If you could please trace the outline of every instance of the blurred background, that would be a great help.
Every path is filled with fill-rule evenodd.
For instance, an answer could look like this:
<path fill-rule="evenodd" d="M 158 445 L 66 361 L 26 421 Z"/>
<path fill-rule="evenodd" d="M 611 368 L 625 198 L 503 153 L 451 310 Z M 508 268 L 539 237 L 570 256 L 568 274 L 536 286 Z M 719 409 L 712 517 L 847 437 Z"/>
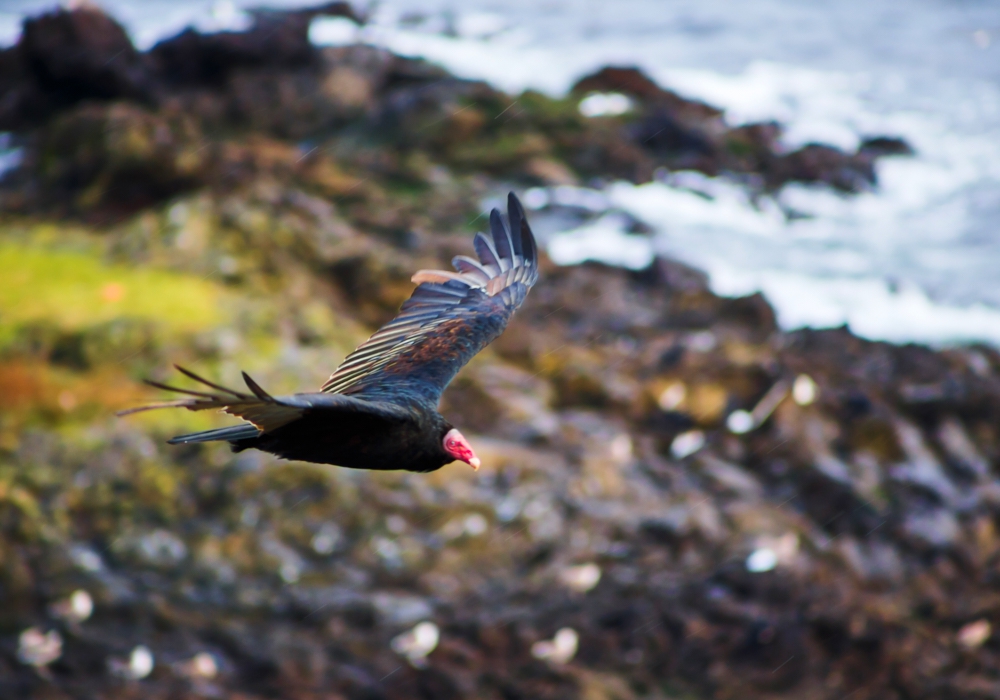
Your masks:
<path fill-rule="evenodd" d="M 896 3 L 841 3 L 829 8 L 805 8 L 794 2 L 759 2 L 734 13 L 727 3 L 633 2 L 613 6 L 599 2 L 472 4 L 384 2 L 367 9 L 371 23 L 360 29 L 345 21 L 319 21 L 310 35 L 320 46 L 365 41 L 405 55 L 427 57 L 462 78 L 482 79 L 512 95 L 530 87 L 552 96 L 563 96 L 580 77 L 607 65 L 635 65 L 669 88 L 724 109 L 727 124 L 778 120 L 785 148 L 817 141 L 852 150 L 866 137 L 890 132 L 905 139 L 918 154 L 914 162 L 881 164 L 879 194 L 848 200 L 798 187 L 784 188 L 779 205 L 805 218 L 791 227 L 780 213 L 749 205 L 722 183 L 701 183 L 726 204 L 708 207 L 697 198 L 647 190 L 614 190 L 614 203 L 649 219 L 657 230 L 656 249 L 708 270 L 714 289 L 729 296 L 765 290 L 784 325 L 836 326 L 846 321 L 868 338 L 930 341 L 998 339 L 997 317 L 985 311 L 1000 304 L 1000 292 L 992 281 L 999 254 L 992 234 L 998 215 L 996 191 L 1000 114 L 995 43 L 999 32 L 995 8 L 988 2 L 917 2 L 902 12 Z M 252 22 L 240 3 L 154 2 L 141 4 L 109 2 L 105 5 L 143 49 L 191 24 L 206 31 L 246 28 Z M 46 7 L 45 3 L 14 0 L 0 16 L 0 35 L 12 44 L 24 14 Z"/>
<path fill-rule="evenodd" d="M 1000 695 L 998 603 L 1000 412 L 1000 240 L 1000 15 L 989 1 L 843 2 L 822 7 L 780 0 L 740 5 L 717 2 L 384 2 L 374 5 L 222 2 L 68 3 L 8 0 L 0 9 L 0 593 L 0 688 L 4 697 L 449 698 L 992 698 Z M 411 293 L 410 274 L 471 250 L 471 238 L 510 189 L 520 194 L 546 253 L 542 279 L 504 336 L 462 371 L 441 408 L 469 436 L 486 465 L 478 474 L 454 464 L 430 475 L 378 474 L 287 462 L 218 445 L 165 446 L 171 434 L 228 424 L 221 416 L 160 412 L 116 419 L 114 411 L 161 397 L 140 379 L 178 382 L 173 362 L 233 386 L 245 369 L 272 393 L 312 390 Z"/>

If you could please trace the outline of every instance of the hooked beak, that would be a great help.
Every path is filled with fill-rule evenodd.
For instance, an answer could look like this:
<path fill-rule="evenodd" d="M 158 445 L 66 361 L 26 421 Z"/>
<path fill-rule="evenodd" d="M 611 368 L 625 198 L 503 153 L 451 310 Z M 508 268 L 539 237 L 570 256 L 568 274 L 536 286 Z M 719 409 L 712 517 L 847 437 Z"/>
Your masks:
<path fill-rule="evenodd" d="M 458 430 L 453 428 L 445 435 L 443 446 L 445 451 L 454 459 L 468 463 L 477 472 L 481 465 L 481 461 L 475 454 L 471 446 L 462 434 Z"/>

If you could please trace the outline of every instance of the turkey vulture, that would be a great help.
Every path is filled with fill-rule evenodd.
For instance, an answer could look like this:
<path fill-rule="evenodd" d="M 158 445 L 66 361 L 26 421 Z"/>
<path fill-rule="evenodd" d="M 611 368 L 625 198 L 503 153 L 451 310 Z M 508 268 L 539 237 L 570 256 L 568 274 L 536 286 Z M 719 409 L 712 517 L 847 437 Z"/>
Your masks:
<path fill-rule="evenodd" d="M 436 410 L 442 392 L 463 365 L 500 334 L 538 277 L 536 243 L 518 198 L 510 192 L 506 219 L 494 208 L 490 216 L 491 240 L 480 232 L 473 238 L 478 260 L 459 255 L 452 260 L 456 271 L 419 270 L 411 280 L 419 285 L 397 315 L 348 356 L 318 392 L 272 397 L 244 372 L 243 377 L 250 394 L 225 388 L 178 366 L 179 371 L 213 391 L 181 389 L 149 381 L 155 387 L 189 396 L 181 399 L 131 409 L 122 413 L 177 406 L 191 410 L 218 409 L 247 421 L 240 425 L 173 437 L 169 444 L 229 441 L 234 451 L 256 448 L 285 458 L 352 468 L 430 472 L 458 459 L 478 470 L 480 462 L 465 437 Z"/>

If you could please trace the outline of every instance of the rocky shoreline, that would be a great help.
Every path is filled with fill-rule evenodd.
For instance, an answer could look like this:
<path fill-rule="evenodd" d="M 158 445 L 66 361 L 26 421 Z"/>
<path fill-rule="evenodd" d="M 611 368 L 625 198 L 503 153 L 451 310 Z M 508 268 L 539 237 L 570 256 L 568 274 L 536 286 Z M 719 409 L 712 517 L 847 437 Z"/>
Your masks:
<path fill-rule="evenodd" d="M 486 466 L 477 474 L 455 464 L 429 476 L 326 469 L 213 446 L 168 447 L 162 441 L 178 429 L 217 424 L 202 416 L 113 419 L 112 411 L 151 397 L 138 378 L 168 379 L 174 361 L 231 383 L 243 368 L 276 393 L 313 387 L 410 293 L 409 275 L 467 251 L 485 200 L 509 189 L 574 187 L 624 179 L 639 183 L 682 169 L 727 176 L 764 198 L 792 181 L 851 192 L 876 186 L 875 159 L 910 152 L 898 138 L 874 137 L 853 154 L 818 144 L 785 153 L 777 124 L 726 125 L 718 109 L 677 96 L 630 68 L 608 68 L 583 79 L 565 100 L 527 92 L 516 97 L 367 45 L 318 50 L 308 43 L 308 23 L 319 13 L 364 20 L 342 2 L 312 11 L 261 14 L 247 33 L 185 33 L 140 54 L 113 20 L 88 6 L 30 19 L 18 46 L 0 52 L 0 126 L 23 151 L 21 165 L 0 180 L 0 265 L 13 272 L 0 287 L 0 615 L 0 696 L 30 698 L 736 698 L 994 698 L 1000 685 L 996 624 L 1000 497 L 1000 353 L 987 345 L 940 350 L 865 341 L 845 329 L 783 332 L 763 297 L 717 298 L 700 272 L 666 259 L 635 272 L 593 264 L 544 268 L 541 280 L 505 335 L 464 371 L 445 395 L 443 410 L 471 439 Z M 592 92 L 626 94 L 633 108 L 622 115 L 583 117 L 579 101 Z M 559 215 L 553 197 L 528 216 Z"/>

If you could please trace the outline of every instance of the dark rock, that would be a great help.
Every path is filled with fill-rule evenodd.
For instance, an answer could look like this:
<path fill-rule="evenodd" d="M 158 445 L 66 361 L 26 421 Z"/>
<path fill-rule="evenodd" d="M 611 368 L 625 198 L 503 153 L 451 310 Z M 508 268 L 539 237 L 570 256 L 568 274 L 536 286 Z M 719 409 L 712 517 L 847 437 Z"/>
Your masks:
<path fill-rule="evenodd" d="M 565 153 L 567 162 L 578 172 L 585 176 L 627 180 L 639 184 L 651 181 L 656 167 L 656 161 L 646 149 L 628 137 L 627 133 L 604 129 L 597 129 L 589 133 L 567 134 L 562 135 L 562 149 Z"/>
<path fill-rule="evenodd" d="M 95 7 L 86 4 L 71 10 L 60 9 L 25 21 L 22 38 L 18 46 L 26 66 L 34 79 L 44 91 L 57 94 L 59 106 L 68 105 L 86 98 L 110 99 L 123 98 L 141 99 L 148 96 L 147 75 L 140 57 L 121 25 Z"/>
<path fill-rule="evenodd" d="M 70 10 L 60 9 L 25 21 L 21 39 L 15 47 L 0 51 L 0 130 L 30 130 L 36 128 L 54 112 L 86 99 L 111 99 L 126 98 L 145 101 L 150 97 L 148 77 L 143 58 L 136 50 L 120 25 L 95 7 L 85 6 Z"/>
<path fill-rule="evenodd" d="M 311 21 L 318 16 L 339 16 L 348 18 L 360 23 L 362 19 L 348 2 L 333 2 L 319 7 L 292 11 L 258 10 L 253 12 L 254 23 L 248 31 L 203 34 L 189 28 L 175 37 L 160 42 L 149 51 L 154 70 L 166 83 L 180 86 L 203 85 L 217 86 L 222 84 L 238 69 L 269 67 L 292 69 L 314 64 L 318 61 L 319 51 L 309 42 L 308 32 Z"/>
<path fill-rule="evenodd" d="M 871 189 L 877 184 L 874 166 L 875 159 L 887 155 L 905 155 L 913 152 L 905 141 L 891 137 L 878 137 L 863 141 L 857 153 L 851 154 L 827 145 L 809 144 L 791 153 L 785 153 L 779 143 L 781 127 L 774 122 L 728 127 L 723 123 L 721 111 L 696 100 L 690 100 L 662 88 L 636 68 L 607 67 L 578 81 L 572 90 L 578 95 L 591 91 L 611 91 L 624 93 L 639 102 L 638 115 L 622 129 L 628 140 L 650 155 L 653 161 L 674 170 L 693 169 L 712 175 L 731 173 L 739 176 L 754 188 L 776 190 L 788 182 L 825 184 L 843 192 L 858 192 Z"/>
<path fill-rule="evenodd" d="M 714 175 L 715 147 L 704 134 L 697 130 L 688 127 L 667 109 L 655 108 L 629 127 L 628 134 L 635 143 L 650 151 L 660 160 L 670 162 L 673 169 L 695 169 Z"/>
<path fill-rule="evenodd" d="M 903 139 L 898 137 L 881 136 L 864 139 L 860 144 L 858 150 L 858 154 L 865 154 L 876 156 L 896 155 L 911 156 L 915 154 L 914 149 Z"/>
<path fill-rule="evenodd" d="M 654 285 L 662 285 L 674 292 L 691 293 L 701 293 L 709 291 L 708 275 L 702 271 L 680 262 L 672 259 L 657 257 L 653 264 L 646 270 L 635 273 L 636 278 Z"/>
<path fill-rule="evenodd" d="M 19 131 L 34 125 L 34 120 L 41 118 L 52 108 L 49 97 L 30 79 L 30 75 L 24 61 L 23 54 L 18 46 L 0 50 L 0 130 L 9 131 Z"/>
<path fill-rule="evenodd" d="M 597 72 L 580 79 L 571 89 L 572 93 L 601 92 L 620 92 L 636 99 L 645 105 L 658 108 L 667 112 L 680 121 L 693 124 L 699 124 L 707 121 L 720 119 L 723 113 L 721 110 L 696 100 L 687 99 L 661 87 L 637 68 L 631 67 L 605 67 Z"/>
<path fill-rule="evenodd" d="M 48 197 L 56 197 L 68 211 L 82 211 L 109 206 L 131 212 L 206 181 L 208 156 L 196 123 L 182 114 L 167 115 L 150 111 L 134 104 L 121 102 L 83 104 L 59 116 L 38 138 L 35 155 L 39 176 Z"/>
<path fill-rule="evenodd" d="M 766 172 L 780 151 L 779 139 L 782 131 L 781 126 L 774 122 L 766 122 L 743 125 L 728 130 L 722 140 L 727 159 L 727 167 L 739 173 L 759 173 Z"/>
<path fill-rule="evenodd" d="M 771 163 L 765 175 L 770 185 L 775 188 L 786 182 L 823 183 L 843 192 L 859 192 L 871 189 L 876 183 L 876 177 L 873 165 L 873 159 L 862 155 L 853 155 L 829 146 L 818 144 L 809 144 L 793 152 L 776 158 Z"/>
<path fill-rule="evenodd" d="M 777 331 L 778 327 L 774 310 L 761 293 L 757 293 L 750 296 L 727 300 L 721 306 L 718 316 L 720 321 L 732 321 L 747 329 L 753 329 L 755 337 L 762 339 Z"/>

